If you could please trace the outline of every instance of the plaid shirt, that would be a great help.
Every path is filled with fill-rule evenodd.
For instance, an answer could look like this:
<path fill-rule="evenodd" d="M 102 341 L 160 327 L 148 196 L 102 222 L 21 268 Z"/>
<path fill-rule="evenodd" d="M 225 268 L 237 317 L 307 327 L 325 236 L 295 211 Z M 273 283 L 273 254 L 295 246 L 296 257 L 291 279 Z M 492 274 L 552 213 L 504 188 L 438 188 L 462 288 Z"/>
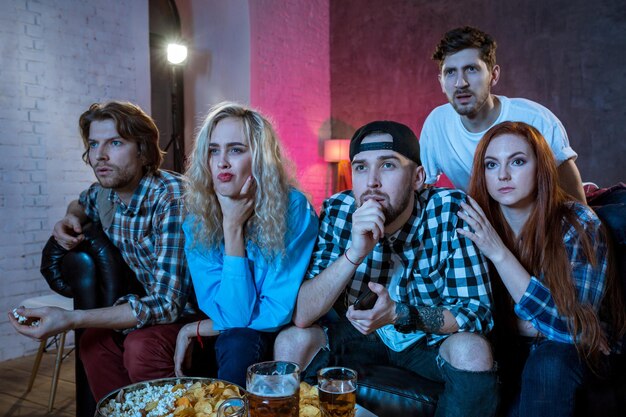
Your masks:
<path fill-rule="evenodd" d="M 456 214 L 466 196 L 462 191 L 431 188 L 416 193 L 414 209 L 408 221 L 394 236 L 382 238 L 357 269 L 347 290 L 348 302 L 352 303 L 367 287 L 368 282 L 376 282 L 388 286 L 392 273 L 391 254 L 395 253 L 403 263 L 403 274 L 400 280 L 398 293 L 400 302 L 416 306 L 444 307 L 454 315 L 460 330 L 487 333 L 493 326 L 490 304 L 491 291 L 486 261 L 472 241 L 457 234 L 456 228 L 470 229 Z M 344 191 L 325 200 L 320 218 L 320 229 L 317 242 L 307 276 L 313 279 L 344 253 L 351 243 L 352 215 L 356 209 L 355 199 L 351 191 Z M 432 334 L 423 334 L 431 345 L 443 340 L 448 335 Z"/>
<path fill-rule="evenodd" d="M 103 230 L 117 248 L 144 288 L 147 295 L 142 297 L 131 294 L 118 299 L 115 304 L 129 303 L 138 322 L 136 329 L 146 325 L 169 323 L 176 321 L 182 313 L 192 290 L 190 277 L 188 273 L 184 252 L 182 180 L 178 175 L 160 170 L 158 175 L 147 175 L 142 178 L 128 205 L 124 203 L 115 191 L 102 188 L 97 182 L 81 193 L 79 201 L 85 210 L 86 215 L 96 222 L 100 222 L 96 203 L 98 191 L 109 192 L 109 200 L 115 204 L 115 213 L 111 226 Z"/>
<path fill-rule="evenodd" d="M 574 282 L 579 302 L 590 304 L 597 314 L 599 311 L 606 282 L 607 262 L 607 244 L 606 237 L 601 229 L 601 222 L 595 213 L 588 207 L 578 203 L 573 203 L 572 208 L 593 246 L 592 251 L 596 257 L 596 265 L 592 266 L 584 255 L 580 235 L 573 225 L 564 222 L 564 244 L 572 269 L 571 275 Z M 515 308 L 515 313 L 523 320 L 529 321 L 542 335 L 551 340 L 566 343 L 573 343 L 573 339 L 568 327 L 569 320 L 559 313 L 549 290 L 543 283 L 543 278 L 531 277 L 531 283 Z"/>

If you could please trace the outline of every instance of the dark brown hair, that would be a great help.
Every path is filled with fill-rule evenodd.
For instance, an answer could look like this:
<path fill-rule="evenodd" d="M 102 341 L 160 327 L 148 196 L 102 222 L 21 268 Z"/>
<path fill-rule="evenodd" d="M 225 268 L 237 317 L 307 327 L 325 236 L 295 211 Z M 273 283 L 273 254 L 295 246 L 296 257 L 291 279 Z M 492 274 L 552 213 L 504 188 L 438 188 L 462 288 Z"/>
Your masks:
<path fill-rule="evenodd" d="M 585 231 L 570 203 L 574 199 L 563 191 L 559 185 L 556 164 L 552 151 L 544 138 L 538 130 L 528 124 L 520 122 L 503 122 L 489 129 L 478 144 L 474 157 L 469 193 L 483 209 L 487 218 L 498 232 L 506 245 L 530 274 L 541 278 L 549 290 L 560 314 L 568 318 L 570 331 L 577 349 L 585 358 L 593 360 L 600 356 L 600 347 L 606 340 L 598 315 L 590 304 L 579 302 L 571 275 L 572 267 L 563 242 L 564 234 L 563 221 L 574 226 L 582 245 L 582 253 L 591 266 L 598 266 L 589 235 Z M 503 215 L 499 204 L 488 194 L 485 173 L 485 153 L 493 139 L 504 134 L 513 134 L 525 140 L 535 154 L 537 163 L 535 205 L 519 236 L 515 236 Z M 609 258 L 603 304 L 609 311 L 616 336 L 623 334 L 626 324 L 623 300 L 617 296 L 619 284 L 613 266 L 613 260 L 609 250 Z M 602 226 L 600 239 L 609 239 L 605 230 Z M 496 288 L 500 279 L 494 281 L 494 293 L 498 293 Z M 509 305 L 512 309 L 512 301 L 509 295 Z"/>
<path fill-rule="evenodd" d="M 139 152 L 146 173 L 155 173 L 161 165 L 164 153 L 159 146 L 159 131 L 152 118 L 136 105 L 126 102 L 111 101 L 107 103 L 94 103 L 79 117 L 79 127 L 82 139 L 85 146 L 85 151 L 82 156 L 83 160 L 88 164 L 90 124 L 94 121 L 113 120 L 120 137 L 138 144 Z"/>
<path fill-rule="evenodd" d="M 472 48 L 477 48 L 480 52 L 480 59 L 485 62 L 490 71 L 496 64 L 496 51 L 497 45 L 494 39 L 488 34 L 476 28 L 467 26 L 456 28 L 445 33 L 443 37 L 438 44 L 435 51 L 432 56 L 433 60 L 438 61 L 440 70 L 444 60 L 448 55 L 453 54 L 465 49 Z"/>

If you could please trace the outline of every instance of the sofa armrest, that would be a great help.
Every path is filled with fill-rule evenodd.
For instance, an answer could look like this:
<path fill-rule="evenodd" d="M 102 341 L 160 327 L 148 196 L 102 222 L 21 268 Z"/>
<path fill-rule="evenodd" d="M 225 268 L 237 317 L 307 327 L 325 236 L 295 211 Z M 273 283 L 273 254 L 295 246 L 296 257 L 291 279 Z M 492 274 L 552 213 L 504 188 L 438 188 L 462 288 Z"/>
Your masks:
<path fill-rule="evenodd" d="M 61 295 L 72 298 L 74 295 L 70 286 L 67 281 L 63 278 L 62 269 L 62 262 L 69 250 L 67 250 L 58 244 L 54 237 L 50 237 L 43 249 L 41 261 L 40 271 L 46 280 L 51 289 Z"/>
<path fill-rule="evenodd" d="M 136 280 L 134 274 L 125 262 L 119 251 L 102 230 L 99 224 L 89 224 L 83 227 L 84 238 L 83 242 L 71 251 L 64 249 L 51 237 L 48 241 L 42 253 L 41 272 L 52 290 L 63 295 L 74 298 L 75 309 L 87 309 L 111 306 L 117 299 L 133 290 L 137 293 L 143 294 L 143 290 Z"/>

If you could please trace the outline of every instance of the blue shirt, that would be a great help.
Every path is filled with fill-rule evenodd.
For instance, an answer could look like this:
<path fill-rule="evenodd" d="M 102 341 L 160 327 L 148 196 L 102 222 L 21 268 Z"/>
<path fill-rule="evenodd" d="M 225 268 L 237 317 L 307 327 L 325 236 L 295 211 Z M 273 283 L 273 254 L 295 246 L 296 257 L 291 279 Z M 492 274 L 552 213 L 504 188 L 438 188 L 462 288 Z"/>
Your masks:
<path fill-rule="evenodd" d="M 212 319 L 216 330 L 224 330 L 232 328 L 249 328 L 261 331 L 275 331 L 291 321 L 298 291 L 308 266 L 318 229 L 318 220 L 315 211 L 302 193 L 292 189 L 289 195 L 289 203 L 284 256 L 269 260 L 265 257 L 258 246 L 250 240 L 246 240 L 246 257 L 225 256 L 223 243 L 217 248 L 209 248 L 195 240 L 193 233 L 194 217 L 188 217 L 182 225 L 186 238 L 185 251 L 195 290 L 199 307 Z"/>
<path fill-rule="evenodd" d="M 580 235 L 572 224 L 564 224 L 564 243 L 571 267 L 571 274 L 579 302 L 590 304 L 598 315 L 606 282 L 607 260 L 607 245 L 606 238 L 601 228 L 601 221 L 590 208 L 578 203 L 573 203 L 572 208 L 576 214 L 585 232 L 592 242 L 592 252 L 596 257 L 595 267 L 585 258 Z M 569 319 L 560 314 L 551 295 L 550 290 L 544 285 L 542 277 L 531 277 L 530 284 L 514 310 L 518 317 L 529 322 L 544 336 L 549 340 L 566 343 L 573 343 L 573 339 L 568 327 Z"/>

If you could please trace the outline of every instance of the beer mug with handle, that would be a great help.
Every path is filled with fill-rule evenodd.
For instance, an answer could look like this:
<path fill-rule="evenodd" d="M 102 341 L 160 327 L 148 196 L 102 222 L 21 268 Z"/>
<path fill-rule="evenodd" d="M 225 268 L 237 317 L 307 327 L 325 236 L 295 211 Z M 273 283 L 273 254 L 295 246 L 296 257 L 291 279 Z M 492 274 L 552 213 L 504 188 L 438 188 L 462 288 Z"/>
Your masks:
<path fill-rule="evenodd" d="M 250 366 L 247 371 L 247 382 L 246 387 L 247 393 L 244 398 L 232 398 L 223 402 L 218 409 L 217 417 L 239 417 L 243 416 L 256 417 L 299 417 L 299 386 L 300 370 L 297 364 L 291 362 L 269 361 L 255 364 Z"/>
<path fill-rule="evenodd" d="M 255 364 L 250 366 L 247 371 L 246 396 L 249 414 L 250 417 L 299 417 L 299 390 L 300 370 L 298 365 L 292 362 L 270 361 Z"/>
<path fill-rule="evenodd" d="M 246 401 L 244 398 L 240 398 L 231 398 L 226 400 L 218 407 L 217 412 L 217 417 L 248 417 L 248 406 Z"/>

